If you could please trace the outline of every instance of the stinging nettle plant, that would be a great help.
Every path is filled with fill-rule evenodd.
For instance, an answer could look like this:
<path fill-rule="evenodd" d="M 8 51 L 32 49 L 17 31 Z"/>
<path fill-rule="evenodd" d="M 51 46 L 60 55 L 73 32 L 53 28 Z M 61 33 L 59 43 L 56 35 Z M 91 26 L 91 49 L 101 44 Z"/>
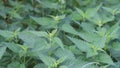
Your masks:
<path fill-rule="evenodd" d="M 120 53 L 119 55 L 120 49 L 120 19 L 119 21 L 120 13 L 120 0 L 67 0 L 1 0 L 0 3 L 0 68 L 119 68 L 120 66 Z"/>

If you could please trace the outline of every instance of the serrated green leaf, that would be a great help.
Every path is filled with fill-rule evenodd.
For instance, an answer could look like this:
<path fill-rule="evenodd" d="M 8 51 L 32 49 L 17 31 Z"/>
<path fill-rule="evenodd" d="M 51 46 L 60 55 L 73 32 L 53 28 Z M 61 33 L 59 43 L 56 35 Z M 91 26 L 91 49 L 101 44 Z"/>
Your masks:
<path fill-rule="evenodd" d="M 62 30 L 69 33 L 73 34 L 78 35 L 78 32 L 69 24 L 65 24 L 62 26 Z"/>
<path fill-rule="evenodd" d="M 80 25 L 84 31 L 89 32 L 89 33 L 95 31 L 95 25 L 90 22 L 82 22 L 82 24 Z"/>
<path fill-rule="evenodd" d="M 57 37 L 54 38 L 54 39 L 57 44 L 63 49 L 64 49 L 64 44 L 62 43 L 61 39 L 60 39 Z"/>
<path fill-rule="evenodd" d="M 20 63 L 16 61 L 17 62 L 13 62 L 8 65 L 7 68 L 25 68 L 25 65 L 24 64 L 20 64 Z"/>
<path fill-rule="evenodd" d="M 83 17 L 85 17 L 85 14 L 81 9 L 77 8 L 76 7 L 77 12 Z"/>
<path fill-rule="evenodd" d="M 111 48 L 117 51 L 120 51 L 120 42 L 115 42 L 113 43 Z"/>
<path fill-rule="evenodd" d="M 7 39 L 14 37 L 13 32 L 5 30 L 0 30 L 0 35 L 4 37 L 5 38 L 9 38 Z"/>
<path fill-rule="evenodd" d="M 54 2 L 47 0 L 49 1 L 43 1 L 37 0 L 38 3 L 43 4 L 41 5 L 45 8 L 56 9 L 60 8 L 59 7 L 59 4 L 58 3 L 54 3 Z"/>
<path fill-rule="evenodd" d="M 0 46 L 0 60 L 4 54 L 4 52 L 5 52 L 7 47 L 5 46 Z"/>
<path fill-rule="evenodd" d="M 31 48 L 34 46 L 35 42 L 35 38 L 37 38 L 37 36 L 35 34 L 31 33 L 28 31 L 24 31 L 20 33 L 19 33 L 18 37 L 22 40 L 23 40 L 25 45 L 27 45 Z"/>
<path fill-rule="evenodd" d="M 50 66 L 51 67 L 55 62 L 56 64 L 56 59 L 53 58 L 49 56 L 46 56 L 41 54 L 40 56 L 39 54 L 39 58 L 49 67 Z"/>
<path fill-rule="evenodd" d="M 31 33 L 32 33 L 37 36 L 41 37 L 45 37 L 49 34 L 47 32 L 41 31 L 27 31 Z"/>
<path fill-rule="evenodd" d="M 79 31 L 79 37 L 80 37 L 86 41 L 88 42 L 92 42 L 96 40 L 99 36 L 95 33 L 93 31 L 88 33 L 89 32 L 85 32 L 81 31 L 80 33 Z M 93 37 L 94 37 L 94 38 L 93 39 Z"/>
<path fill-rule="evenodd" d="M 56 22 L 52 19 L 47 17 L 43 17 L 37 18 L 39 17 L 32 17 L 31 15 L 31 17 L 34 21 L 40 25 L 49 25 L 54 23 Z"/>
<path fill-rule="evenodd" d="M 114 65 L 113 61 L 109 55 L 105 53 L 99 53 L 97 56 L 97 58 L 95 60 L 99 62 L 108 64 L 113 65 Z"/>
<path fill-rule="evenodd" d="M 76 12 L 71 12 L 73 13 L 69 16 L 74 20 L 82 20 L 83 19 L 81 15 L 80 15 Z"/>
<path fill-rule="evenodd" d="M 111 35 L 111 36 L 115 34 L 118 30 L 120 28 L 119 23 L 118 21 L 117 23 L 112 26 L 107 32 L 107 35 Z"/>
<path fill-rule="evenodd" d="M 6 46 L 13 52 L 17 54 L 21 57 L 26 54 L 27 49 L 26 48 L 28 46 L 25 46 L 13 43 L 5 43 Z M 24 48 L 22 48 L 23 46 Z"/>
<path fill-rule="evenodd" d="M 104 48 L 106 44 L 105 45 L 106 41 L 106 37 L 99 37 L 92 43 L 95 47 L 100 48 Z"/>
<path fill-rule="evenodd" d="M 86 42 L 79 39 L 75 39 L 75 38 L 68 37 L 80 50 L 86 52 L 90 49 L 90 44 Z"/>
<path fill-rule="evenodd" d="M 56 56 L 65 60 L 66 59 L 75 59 L 75 57 L 73 53 L 69 50 L 65 49 L 64 50 L 62 49 L 58 49 L 55 53 Z"/>
<path fill-rule="evenodd" d="M 87 57 L 91 57 L 97 55 L 98 55 L 98 54 L 97 50 L 91 49 L 89 51 L 88 49 L 87 56 Z"/>

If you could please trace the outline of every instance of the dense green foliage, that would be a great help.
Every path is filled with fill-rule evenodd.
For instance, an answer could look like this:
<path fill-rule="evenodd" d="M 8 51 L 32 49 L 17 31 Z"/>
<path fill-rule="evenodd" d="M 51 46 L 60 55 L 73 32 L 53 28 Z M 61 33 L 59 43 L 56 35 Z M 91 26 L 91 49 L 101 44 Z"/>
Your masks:
<path fill-rule="evenodd" d="M 0 0 L 0 68 L 120 68 L 120 0 Z"/>

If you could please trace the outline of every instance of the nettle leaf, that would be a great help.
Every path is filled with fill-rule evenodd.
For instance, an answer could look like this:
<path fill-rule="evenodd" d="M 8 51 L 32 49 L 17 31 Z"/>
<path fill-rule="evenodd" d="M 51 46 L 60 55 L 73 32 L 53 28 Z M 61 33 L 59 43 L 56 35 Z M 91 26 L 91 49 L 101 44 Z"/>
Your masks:
<path fill-rule="evenodd" d="M 88 8 L 85 13 L 86 15 L 91 17 L 101 8 L 102 4 L 103 3 L 99 3 L 101 4 L 93 8 Z M 91 14 L 90 15 L 90 13 L 91 13 Z"/>
<path fill-rule="evenodd" d="M 54 41 L 63 49 L 64 49 L 64 45 L 61 40 L 60 38 L 56 37 L 55 36 Z"/>
<path fill-rule="evenodd" d="M 101 7 L 104 9 L 109 12 L 113 15 L 115 15 L 119 13 L 120 13 L 120 12 L 119 8 L 106 7 Z"/>
<path fill-rule="evenodd" d="M 21 57 L 25 55 L 28 47 L 26 46 L 13 43 L 4 43 L 11 51 L 17 54 Z"/>
<path fill-rule="evenodd" d="M 59 58 L 65 59 L 64 60 L 69 59 L 72 60 L 70 59 L 75 59 L 75 57 L 73 53 L 69 50 L 68 49 L 64 49 L 64 50 L 59 48 L 55 53 L 55 55 Z"/>
<path fill-rule="evenodd" d="M 13 32 L 5 30 L 0 30 L 0 35 L 4 37 L 5 38 L 9 39 L 13 37 L 14 37 Z"/>
<path fill-rule="evenodd" d="M 98 10 L 94 8 L 90 8 L 86 10 L 85 15 L 86 13 L 86 17 L 89 21 L 91 19 L 88 19 L 96 15 Z"/>
<path fill-rule="evenodd" d="M 2 58 L 1 60 L 0 58 L 0 68 L 6 68 L 7 66 L 11 61 L 7 61 L 10 60 L 10 54 L 7 53 L 7 49 L 6 52 L 5 52 L 3 57 Z"/>
<path fill-rule="evenodd" d="M 0 28 L 3 29 L 7 28 L 7 22 L 6 24 L 4 20 L 0 20 Z"/>
<path fill-rule="evenodd" d="M 81 55 L 80 58 L 78 58 L 72 61 L 67 65 L 68 67 L 69 68 L 98 68 L 97 64 L 99 63 L 97 62 L 89 62 L 82 60 L 85 58 Z M 81 58 L 82 56 L 83 58 Z M 95 64 L 97 65 L 94 65 Z"/>
<path fill-rule="evenodd" d="M 104 24 L 114 20 L 116 18 L 114 16 L 106 12 L 107 13 L 103 12 L 101 13 L 103 14 L 96 12 L 94 14 L 87 17 L 88 20 L 94 23 L 99 26 L 102 26 Z"/>
<path fill-rule="evenodd" d="M 90 68 L 94 67 L 93 68 L 98 66 L 94 66 L 95 63 L 96 64 L 100 64 L 97 62 L 90 62 L 86 64 L 81 67 L 81 68 L 85 68 L 90 67 Z M 92 65 L 93 65 L 93 66 L 92 66 Z"/>
<path fill-rule="evenodd" d="M 113 15 L 108 12 L 107 12 L 103 11 L 105 12 L 101 11 L 100 17 L 102 21 L 102 24 L 104 24 L 114 20 L 115 19 L 114 15 Z"/>
<path fill-rule="evenodd" d="M 69 24 L 63 24 L 62 29 L 63 31 L 73 34 L 78 35 L 78 32 Z"/>
<path fill-rule="evenodd" d="M 119 23 L 116 23 L 116 24 L 109 28 L 107 32 L 106 33 L 107 42 L 108 42 L 113 39 L 118 38 L 119 34 L 117 32 L 120 28 Z"/>
<path fill-rule="evenodd" d="M 49 15 L 56 21 L 58 21 L 65 18 L 65 15 L 55 16 Z"/>
<path fill-rule="evenodd" d="M 49 48 L 48 44 L 49 45 L 45 39 L 41 38 L 36 38 L 34 45 L 32 49 L 34 52 L 40 51 L 41 50 L 48 49 Z"/>
<path fill-rule="evenodd" d="M 31 32 L 31 31 L 24 31 L 24 32 L 22 32 L 18 35 L 20 39 L 24 42 L 24 45 L 26 45 L 27 47 L 31 49 L 28 51 L 28 54 L 29 56 L 38 56 L 40 52 L 41 53 L 42 51 L 41 50 L 44 50 L 50 48 L 50 47 L 47 41 L 45 38 L 43 38 L 44 37 L 44 35 L 46 36 L 45 34 L 47 33 L 45 33 L 45 34 L 44 33 L 42 34 L 41 32 L 35 32 L 35 33 L 33 33 L 34 31 Z M 44 34 L 44 35 L 43 34 Z"/>
<path fill-rule="evenodd" d="M 72 45 L 69 47 L 69 50 L 73 53 L 77 55 L 81 54 L 83 52 L 80 52 L 78 48 L 76 47 L 78 46 Z"/>
<path fill-rule="evenodd" d="M 89 49 L 87 53 L 87 57 L 91 57 L 97 55 L 98 55 L 98 54 L 97 50 L 95 50 L 91 48 L 92 49 Z"/>
<path fill-rule="evenodd" d="M 89 31 L 91 32 L 79 32 L 79 36 L 86 41 L 91 43 L 93 45 L 98 48 L 103 48 L 105 46 L 106 38 L 107 37 L 102 36 L 104 37 L 102 37 L 98 35 L 94 32 L 92 31 L 93 32 Z M 94 37 L 94 38 L 93 39 L 93 37 Z"/>
<path fill-rule="evenodd" d="M 31 15 L 31 17 L 34 21 L 40 25 L 47 25 L 55 23 L 53 22 L 55 21 L 51 18 L 45 17 L 39 17 L 41 18 L 37 17 L 32 17 Z"/>
<path fill-rule="evenodd" d="M 41 4 L 43 7 L 44 8 L 56 9 L 60 8 L 59 7 L 58 3 L 54 3 L 54 2 L 47 0 L 48 1 L 41 0 L 43 1 L 37 0 L 37 2 Z"/>
<path fill-rule="evenodd" d="M 103 24 L 114 20 L 116 18 L 114 16 L 110 15 L 108 16 L 104 14 L 101 18 L 102 18 Z"/>
<path fill-rule="evenodd" d="M 9 2 L 11 6 L 18 8 L 21 8 L 25 6 L 23 5 L 18 2 L 10 0 Z"/>
<path fill-rule="evenodd" d="M 77 8 L 76 9 L 77 11 L 84 19 L 85 15 L 85 14 L 81 9 Z"/>
<path fill-rule="evenodd" d="M 19 15 L 21 14 L 16 13 L 18 12 L 12 11 L 8 13 L 12 16 L 10 17 L 13 18 L 22 19 L 23 17 Z"/>
<path fill-rule="evenodd" d="M 110 28 L 109 28 L 106 34 L 107 35 L 111 36 L 111 37 L 115 35 L 116 35 L 116 33 L 120 27 L 119 24 L 119 22 L 115 24 Z"/>
<path fill-rule="evenodd" d="M 87 52 L 90 48 L 90 44 L 86 42 L 79 39 L 73 38 L 72 38 L 68 36 L 69 39 L 82 51 Z"/>
<path fill-rule="evenodd" d="M 75 11 L 71 13 L 70 16 L 72 19 L 73 20 L 82 20 L 83 19 L 81 15 L 80 15 L 76 12 Z"/>
<path fill-rule="evenodd" d="M 119 61 L 120 53 L 119 54 L 120 51 L 114 48 L 112 50 L 112 47 L 109 47 L 109 51 L 110 51 L 112 57 L 116 58 L 117 61 Z M 119 65 L 119 64 L 118 63 L 118 65 Z"/>
<path fill-rule="evenodd" d="M 94 13 L 95 15 L 100 8 L 101 8 L 102 4 L 101 4 L 96 7 L 92 8 L 88 8 L 85 13 L 87 18 L 87 15 L 89 17 L 93 17 L 94 15 Z"/>
<path fill-rule="evenodd" d="M 86 14 L 86 17 L 90 21 L 96 24 L 96 25 L 101 26 L 104 24 L 104 22 L 106 23 L 106 22 L 111 21 L 111 19 L 110 20 L 106 16 L 105 18 L 107 18 L 107 19 L 104 19 L 105 21 L 103 22 L 103 20 L 100 14 L 98 13 L 98 10 L 101 8 L 102 4 L 99 5 L 96 7 L 95 8 L 90 8 L 86 10 L 85 14 Z M 112 19 L 113 20 L 113 18 Z M 107 20 L 108 19 L 108 20 Z"/>
<path fill-rule="evenodd" d="M 46 48 L 47 48 L 46 45 L 47 45 L 47 41 L 43 38 L 41 37 L 47 37 L 48 34 L 45 32 L 29 31 L 24 31 L 20 33 L 19 33 L 18 37 L 22 40 L 23 40 L 25 46 L 26 45 L 30 48 L 31 48 L 35 49 L 36 47 L 36 51 L 39 50 Z"/>
<path fill-rule="evenodd" d="M 7 44 L 9 49 L 13 51 L 15 53 L 20 53 L 18 54 L 23 53 L 24 53 L 24 50 L 19 46 L 23 46 L 22 45 L 11 43 L 9 43 Z"/>
<path fill-rule="evenodd" d="M 106 2 L 108 2 L 110 4 L 115 4 L 119 3 L 119 0 L 114 1 L 112 0 L 106 0 Z"/>
<path fill-rule="evenodd" d="M 42 55 L 39 55 L 39 57 L 43 62 L 45 64 L 49 67 L 50 67 L 54 64 L 56 63 L 56 59 L 53 58 L 49 56 L 44 55 L 40 54 Z"/>
<path fill-rule="evenodd" d="M 97 55 L 98 54 L 97 50 L 101 50 L 101 47 L 102 49 L 105 45 L 105 40 L 102 39 L 98 40 L 97 41 L 90 44 L 90 43 L 80 40 L 73 38 L 68 37 L 80 50 L 86 52 L 87 53 L 87 57 L 91 57 Z M 91 46 L 91 45 L 95 47 L 93 49 Z"/>
<path fill-rule="evenodd" d="M 107 31 L 107 29 L 103 27 L 104 28 L 97 29 L 99 30 L 95 32 L 99 35 L 99 36 L 104 37 Z"/>
<path fill-rule="evenodd" d="M 106 37 L 99 37 L 92 43 L 95 47 L 100 48 L 104 48 L 105 46 L 106 41 Z"/>
<path fill-rule="evenodd" d="M 114 65 L 112 58 L 107 54 L 105 53 L 100 53 L 96 56 L 95 60 L 99 62 L 104 63 L 111 65 Z"/>
<path fill-rule="evenodd" d="M 1 4 L 0 3 L 0 8 L 1 12 L 0 10 L 0 16 L 3 16 L 1 17 L 6 18 L 6 14 L 9 10 L 9 9 Z"/>
<path fill-rule="evenodd" d="M 111 66 L 113 65 L 109 66 L 110 68 L 114 67 L 115 68 L 119 68 L 120 66 L 120 61 L 114 63 L 117 65 L 115 65 Z"/>
<path fill-rule="evenodd" d="M 14 62 L 13 62 L 9 64 L 8 64 L 7 68 L 26 68 L 25 65 L 26 64 L 20 64 L 20 63 L 16 61 Z"/>
<path fill-rule="evenodd" d="M 32 17 L 31 15 L 31 19 L 32 19 L 37 23 L 40 25 L 45 26 L 47 26 L 47 28 L 56 27 L 57 27 L 57 23 L 59 22 L 54 20 L 54 19 L 46 17 Z"/>
<path fill-rule="evenodd" d="M 113 11 L 113 9 L 108 7 L 101 7 L 104 9 L 112 13 Z"/>
<path fill-rule="evenodd" d="M 88 20 L 94 23 L 99 26 L 100 26 L 104 25 L 102 23 L 102 19 L 101 19 L 99 14 L 97 13 L 95 13 L 93 17 L 88 18 Z"/>
<path fill-rule="evenodd" d="M 5 46 L 0 46 L 0 59 L 1 59 L 5 52 L 7 47 Z"/>
<path fill-rule="evenodd" d="M 91 42 L 95 41 L 99 36 L 95 33 L 93 31 L 88 33 L 89 32 L 85 32 L 81 31 L 80 33 L 79 31 L 79 37 L 80 37 L 86 41 Z M 93 37 L 94 37 L 94 38 L 93 39 Z"/>
<path fill-rule="evenodd" d="M 120 51 L 120 42 L 113 42 L 112 47 L 111 48 L 117 51 Z"/>
<path fill-rule="evenodd" d="M 31 49 L 34 45 L 36 40 L 34 40 L 38 37 L 36 35 L 28 31 L 22 31 L 24 32 L 20 32 L 18 36 L 21 40 L 23 40 L 25 45 L 28 45 Z"/>
<path fill-rule="evenodd" d="M 40 37 L 44 37 L 48 36 L 48 33 L 44 31 L 27 31 L 35 35 Z"/>
<path fill-rule="evenodd" d="M 85 32 L 90 32 L 88 33 L 95 31 L 95 25 L 90 22 L 82 22 L 82 24 L 80 25 Z"/>

